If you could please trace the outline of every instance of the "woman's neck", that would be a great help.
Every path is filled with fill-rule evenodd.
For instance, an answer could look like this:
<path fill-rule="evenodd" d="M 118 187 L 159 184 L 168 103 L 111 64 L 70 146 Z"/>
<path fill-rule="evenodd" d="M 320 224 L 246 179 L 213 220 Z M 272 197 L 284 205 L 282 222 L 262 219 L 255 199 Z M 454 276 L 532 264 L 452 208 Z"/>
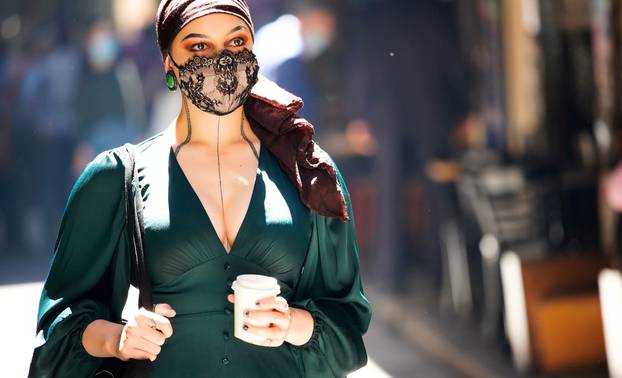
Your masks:
<path fill-rule="evenodd" d="M 222 149 L 242 143 L 247 143 L 244 139 L 240 130 L 240 122 L 242 121 L 243 109 L 242 105 L 229 114 L 221 116 L 203 111 L 194 106 L 188 99 L 187 99 L 190 118 L 191 130 L 191 137 L 188 144 L 205 147 L 209 149 L 216 149 L 217 142 L 219 138 L 219 148 Z M 178 146 L 186 140 L 188 133 L 187 118 L 184 103 L 175 122 L 174 146 Z M 245 135 L 254 143 L 258 139 L 253 132 L 248 121 L 244 115 L 243 126 Z"/>

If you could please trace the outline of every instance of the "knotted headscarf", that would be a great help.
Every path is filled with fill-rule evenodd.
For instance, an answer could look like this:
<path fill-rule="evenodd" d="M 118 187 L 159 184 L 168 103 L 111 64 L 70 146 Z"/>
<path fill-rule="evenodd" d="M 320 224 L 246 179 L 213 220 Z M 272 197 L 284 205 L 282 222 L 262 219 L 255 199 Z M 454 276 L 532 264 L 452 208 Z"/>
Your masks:
<path fill-rule="evenodd" d="M 274 154 L 282 168 L 290 178 L 298 190 L 301 201 L 309 208 L 322 215 L 339 218 L 345 222 L 349 219 L 348 210 L 343 189 L 337 177 L 337 173 L 328 154 L 313 141 L 314 127 L 307 121 L 298 115 L 298 111 L 303 105 L 302 99 L 280 87 L 275 83 L 260 75 L 260 80 L 252 89 L 251 93 L 244 106 L 247 117 L 254 132 L 264 145 Z M 156 29 L 158 42 L 163 58 L 165 58 L 175 37 L 183 27 L 196 18 L 213 13 L 228 13 L 239 17 L 248 24 L 254 39 L 254 28 L 249 9 L 244 0 L 163 0 L 160 4 L 156 19 Z"/>
<path fill-rule="evenodd" d="M 170 49 L 173 40 L 180 30 L 190 22 L 195 19 L 213 13 L 227 13 L 238 17 L 245 21 L 251 32 L 252 37 L 254 38 L 254 27 L 250 13 L 250 9 L 244 0 L 162 0 L 159 6 L 156 18 L 156 30 L 158 43 L 163 59 Z"/>

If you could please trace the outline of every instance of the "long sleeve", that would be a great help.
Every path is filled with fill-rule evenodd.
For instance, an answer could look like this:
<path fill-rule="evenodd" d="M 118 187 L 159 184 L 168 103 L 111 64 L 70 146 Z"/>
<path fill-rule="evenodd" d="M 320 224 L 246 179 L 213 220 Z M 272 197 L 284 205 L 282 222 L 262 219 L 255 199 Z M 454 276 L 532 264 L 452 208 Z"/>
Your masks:
<path fill-rule="evenodd" d="M 73 186 L 64 212 L 50 265 L 40 299 L 38 315 L 36 343 L 28 377 L 92 377 L 102 360 L 88 354 L 82 344 L 82 334 L 87 325 L 95 319 L 103 319 L 120 322 L 120 314 L 127 295 L 130 262 L 128 257 L 125 233 L 124 184 L 124 167 L 118 155 L 112 149 L 101 153 L 86 167 Z"/>
<path fill-rule="evenodd" d="M 343 179 L 337 168 L 337 175 L 345 197 L 350 219 L 345 224 L 341 219 L 323 216 L 313 212 L 314 225 L 309 249 L 295 295 L 295 300 L 289 304 L 293 307 L 304 308 L 310 312 L 314 320 L 314 328 L 312 336 L 306 344 L 299 346 L 288 344 L 297 357 L 297 361 L 304 376 L 315 377 L 343 377 L 367 363 L 367 355 L 361 336 L 367 331 L 371 317 L 371 307 L 364 293 L 360 276 L 358 249 L 350 199 Z"/>

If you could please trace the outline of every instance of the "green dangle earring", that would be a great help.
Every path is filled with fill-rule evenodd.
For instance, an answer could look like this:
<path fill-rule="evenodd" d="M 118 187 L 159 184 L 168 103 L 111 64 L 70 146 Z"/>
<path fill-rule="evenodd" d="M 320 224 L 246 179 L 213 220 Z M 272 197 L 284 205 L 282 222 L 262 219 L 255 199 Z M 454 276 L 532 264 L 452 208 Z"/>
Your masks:
<path fill-rule="evenodd" d="M 176 91 L 177 87 L 177 81 L 173 71 L 171 70 L 166 73 L 166 84 L 167 88 L 171 91 Z"/>

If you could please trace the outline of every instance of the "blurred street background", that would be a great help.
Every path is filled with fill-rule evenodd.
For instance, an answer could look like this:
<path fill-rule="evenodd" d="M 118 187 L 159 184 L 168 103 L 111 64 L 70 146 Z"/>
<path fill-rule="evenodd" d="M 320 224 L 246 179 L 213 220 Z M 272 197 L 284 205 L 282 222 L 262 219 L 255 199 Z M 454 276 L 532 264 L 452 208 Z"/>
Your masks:
<path fill-rule="evenodd" d="M 365 338 L 371 363 L 351 377 L 622 377 L 622 253 L 620 248 L 622 192 L 622 3 L 612 0 L 248 0 L 256 27 L 255 46 L 261 73 L 305 100 L 301 114 L 315 126 L 315 141 L 335 159 L 345 177 L 352 199 L 365 289 L 373 308 L 372 324 Z M 180 107 L 179 93 L 167 91 L 154 25 L 157 0 L 3 0 L 0 4 L 0 320 L 0 367 L 2 377 L 25 377 L 34 339 L 38 299 L 52 254 L 70 188 L 87 163 L 101 151 L 129 142 L 139 142 L 166 128 Z"/>

